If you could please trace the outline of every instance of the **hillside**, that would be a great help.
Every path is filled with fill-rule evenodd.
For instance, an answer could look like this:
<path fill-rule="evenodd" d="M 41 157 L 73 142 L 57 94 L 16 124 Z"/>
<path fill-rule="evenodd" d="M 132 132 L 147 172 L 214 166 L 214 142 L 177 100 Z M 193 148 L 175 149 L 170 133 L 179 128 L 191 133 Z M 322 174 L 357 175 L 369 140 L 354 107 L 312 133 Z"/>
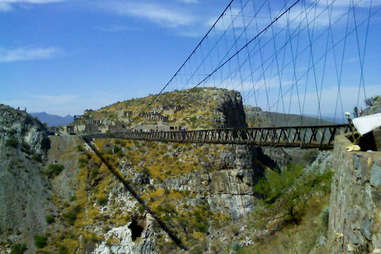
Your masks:
<path fill-rule="evenodd" d="M 0 240 L 0 253 L 4 253 L 7 248 L 24 245 L 29 249 L 29 253 L 35 253 L 36 249 L 33 243 L 34 237 L 45 233 L 48 225 L 45 219 L 55 208 L 51 201 L 51 194 L 49 186 L 49 182 L 42 172 L 44 167 L 43 161 L 47 158 L 46 153 L 50 146 L 45 127 L 37 120 L 32 117 L 25 112 L 19 111 L 4 105 L 0 105 Z"/>
<path fill-rule="evenodd" d="M 340 238 L 334 238 L 339 229 L 344 227 L 347 219 L 364 227 L 361 232 L 346 228 L 343 237 L 354 243 L 350 238 L 354 233 L 362 241 L 359 248 L 370 249 L 377 244 L 377 211 L 370 207 L 378 207 L 380 158 L 377 153 L 345 153 L 345 142 L 332 153 L 313 150 L 269 148 L 264 149 L 250 146 L 198 144 L 183 144 L 107 139 L 97 139 L 90 141 L 101 157 L 77 135 L 48 136 L 44 125 L 26 113 L 1 105 L 0 110 L 0 237 L 0 253 L 53 253 L 66 254 L 89 253 L 95 254 L 154 253 L 291 253 L 310 254 L 327 253 L 331 246 L 340 247 Z M 85 115 L 76 119 L 76 126 L 85 132 L 97 128 L 107 132 L 117 127 L 161 124 L 169 126 L 174 125 L 190 128 L 211 128 L 218 123 L 228 127 L 246 127 L 245 118 L 240 93 L 221 89 L 199 89 L 189 91 L 196 101 L 184 108 L 185 92 L 166 93 L 155 102 L 155 108 L 146 107 L 153 97 L 120 102 L 95 111 L 87 111 Z M 346 206 L 358 207 L 358 202 L 366 202 L 358 208 L 360 216 L 342 210 L 337 200 L 347 200 Z M 182 250 L 165 232 L 167 227 L 189 250 Z M 199 117 L 200 105 L 215 105 L 206 109 L 205 117 Z M 376 193 L 373 197 L 360 198 L 354 194 L 358 189 L 364 197 L 370 193 Z M 194 121 L 188 121 L 184 112 L 193 112 Z M 360 172 L 353 168 L 360 159 Z M 345 193 L 340 191 L 342 185 L 349 190 Z M 349 164 L 345 158 L 349 156 L 354 161 Z M 376 220 L 366 221 L 368 214 Z M 339 181 L 341 174 L 345 176 L 344 182 Z M 218 116 L 220 121 L 211 121 Z M 359 177 L 364 177 L 364 181 L 358 181 Z"/>
<path fill-rule="evenodd" d="M 243 109 L 241 95 L 237 92 L 224 89 L 210 88 L 195 88 L 195 89 L 165 93 L 157 97 L 151 96 L 119 102 L 95 111 L 91 110 L 86 111 L 84 115 L 76 119 L 75 124 L 77 127 L 77 131 L 113 131 L 128 128 L 133 128 L 140 129 L 146 126 L 155 126 L 150 128 L 157 128 L 169 131 L 170 127 L 192 129 L 202 129 L 226 127 L 246 127 L 245 116 Z"/>
<path fill-rule="evenodd" d="M 302 116 L 294 114 L 286 114 L 274 112 L 268 112 L 264 111 L 258 107 L 248 106 L 243 107 L 245 110 L 247 121 L 249 127 L 260 127 L 283 126 L 296 126 L 323 125 L 334 124 L 337 123 L 327 117 L 322 117 L 322 119 L 318 119 L 317 117 L 306 116 Z"/>
<path fill-rule="evenodd" d="M 254 200 L 252 189 L 255 180 L 261 175 L 262 167 L 256 166 L 253 156 L 255 151 L 245 147 L 186 144 L 172 144 L 105 139 L 93 141 L 96 146 L 110 164 L 114 166 L 156 215 L 189 247 L 207 239 L 208 235 L 224 224 L 247 213 L 253 208 Z M 45 242 L 41 245 L 36 242 L 33 235 L 31 241 L 9 238 L 7 245 L 0 244 L 0 248 L 7 250 L 25 243 L 29 253 L 38 248 L 40 253 L 130 253 L 179 253 L 179 249 L 169 238 L 148 212 L 139 205 L 135 199 L 99 160 L 91 150 L 77 136 L 50 136 L 51 146 L 47 154 L 47 160 L 39 166 L 38 176 L 49 184 L 40 191 L 50 193 L 49 197 L 55 209 L 51 210 L 45 205 L 40 205 L 41 209 L 51 211 L 42 215 L 45 230 L 37 233 Z M 216 124 L 215 117 L 219 117 L 222 124 L 229 126 L 245 126 L 242 103 L 239 93 L 220 89 L 196 89 L 190 93 L 195 102 L 184 99 L 188 94 L 177 92 L 164 94 L 155 104 L 155 109 L 159 109 L 170 118 L 170 123 L 189 128 L 209 128 Z M 145 116 L 133 113 L 137 120 L 128 122 L 124 118 L 125 112 L 135 108 L 137 112 L 147 112 L 145 106 L 152 97 L 118 103 L 89 113 L 88 123 L 99 121 L 101 126 L 107 126 L 108 122 L 136 125 L 153 122 Z M 204 104 L 216 105 L 205 112 L 199 106 Z M 193 112 L 192 120 L 187 119 L 186 112 Z"/>

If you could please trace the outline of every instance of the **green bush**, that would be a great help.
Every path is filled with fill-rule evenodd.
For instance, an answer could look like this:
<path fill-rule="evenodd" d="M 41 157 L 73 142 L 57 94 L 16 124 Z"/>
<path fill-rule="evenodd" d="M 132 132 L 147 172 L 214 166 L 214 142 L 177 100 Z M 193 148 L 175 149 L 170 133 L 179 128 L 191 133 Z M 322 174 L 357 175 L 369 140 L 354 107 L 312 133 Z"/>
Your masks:
<path fill-rule="evenodd" d="M 9 147 L 17 148 L 19 143 L 18 142 L 17 138 L 12 136 L 13 137 L 8 138 L 5 144 L 8 148 Z"/>
<path fill-rule="evenodd" d="M 67 212 L 63 214 L 63 216 L 67 223 L 71 224 L 69 225 L 74 225 L 75 221 L 76 221 L 78 214 L 81 210 L 80 206 L 77 206 L 73 207 Z"/>
<path fill-rule="evenodd" d="M 105 206 L 107 204 L 108 200 L 108 198 L 104 196 L 102 197 L 97 198 L 97 203 L 101 206 Z"/>
<path fill-rule="evenodd" d="M 77 145 L 77 151 L 80 152 L 84 152 L 84 149 L 82 145 Z"/>
<path fill-rule="evenodd" d="M 59 175 L 64 169 L 64 166 L 60 164 L 50 164 L 47 168 L 44 173 L 50 178 L 52 178 Z"/>
<path fill-rule="evenodd" d="M 86 158 L 79 158 L 79 162 L 78 160 L 79 164 L 79 167 L 82 168 L 84 168 L 88 163 L 90 161 Z"/>
<path fill-rule="evenodd" d="M 304 214 L 307 202 L 312 194 L 313 192 L 322 191 L 329 194 L 330 188 L 330 180 L 332 176 L 331 172 L 322 173 L 305 172 L 301 166 L 294 166 L 281 173 L 278 173 L 274 171 L 268 171 L 265 177 L 258 182 L 254 187 L 254 192 L 261 197 L 265 205 L 271 210 L 271 209 L 278 213 L 283 212 L 286 216 L 286 220 L 287 220 L 298 224 Z"/>
<path fill-rule="evenodd" d="M 22 151 L 26 153 L 27 154 L 31 154 L 32 153 L 30 145 L 24 142 L 22 144 Z"/>
<path fill-rule="evenodd" d="M 328 229 L 329 223 L 329 208 L 325 208 L 322 213 L 321 217 L 322 221 L 323 226 L 324 224 L 325 229 Z"/>
<path fill-rule="evenodd" d="M 92 170 L 90 174 L 91 178 L 93 178 L 93 179 L 97 177 L 99 175 L 99 171 L 96 167 L 96 169 Z"/>
<path fill-rule="evenodd" d="M 45 218 L 47 223 L 50 224 L 54 223 L 55 221 L 55 217 L 52 215 L 47 215 Z"/>
<path fill-rule="evenodd" d="M 123 150 L 119 147 L 120 146 L 114 145 L 113 152 L 115 154 L 119 153 L 119 152 Z"/>
<path fill-rule="evenodd" d="M 44 248 L 47 244 L 47 237 L 43 235 L 35 235 L 34 238 L 34 242 L 36 247 L 39 248 Z"/>
<path fill-rule="evenodd" d="M 22 254 L 27 250 L 27 246 L 24 244 L 17 244 L 13 246 L 12 245 L 11 252 L 10 254 Z"/>
<path fill-rule="evenodd" d="M 42 162 L 42 158 L 41 154 L 33 154 L 32 159 L 37 162 Z"/>
<path fill-rule="evenodd" d="M 320 153 L 316 150 L 312 150 L 307 152 L 303 155 L 303 158 L 306 162 L 311 163 L 316 160 L 316 159 L 319 154 Z"/>
<path fill-rule="evenodd" d="M 60 246 L 59 250 L 59 254 L 68 254 L 69 253 L 67 248 L 64 246 Z"/>
<path fill-rule="evenodd" d="M 74 195 L 70 197 L 69 201 L 71 201 L 72 202 L 77 200 L 77 199 L 76 195 Z"/>

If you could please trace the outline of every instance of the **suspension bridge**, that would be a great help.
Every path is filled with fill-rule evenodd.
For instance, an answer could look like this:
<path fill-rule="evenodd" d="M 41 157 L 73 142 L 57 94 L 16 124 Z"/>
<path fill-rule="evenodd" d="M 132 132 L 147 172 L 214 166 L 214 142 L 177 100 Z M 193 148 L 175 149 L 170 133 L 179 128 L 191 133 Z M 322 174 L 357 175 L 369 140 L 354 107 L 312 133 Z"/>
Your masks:
<path fill-rule="evenodd" d="M 261 126 L 250 128 L 141 132 L 129 130 L 117 133 L 89 133 L 82 135 L 83 139 L 107 167 L 145 209 L 149 213 L 153 216 L 160 226 L 181 249 L 188 249 L 177 236 L 147 205 L 118 171 L 114 169 L 92 143 L 91 139 L 106 138 L 185 143 L 234 144 L 247 144 L 261 146 L 293 147 L 331 149 L 336 135 L 353 132 L 352 126 L 343 122 L 344 111 L 350 111 L 355 108 L 359 110 L 366 107 L 365 100 L 370 97 L 381 93 L 381 85 L 379 71 L 381 67 L 381 49 L 380 20 L 381 1 L 375 0 L 231 0 L 186 59 L 154 98 L 151 105 L 165 92 L 173 90 L 181 90 L 199 87 L 225 88 L 240 91 L 244 104 L 260 108 L 265 112 L 275 112 L 280 115 L 297 115 L 301 118 L 280 126 L 276 118 L 268 117 L 269 126 Z M 317 119 L 313 125 L 304 121 L 309 116 Z"/>
<path fill-rule="evenodd" d="M 153 99 L 152 104 L 165 92 L 177 89 L 181 90 L 199 87 L 225 88 L 240 91 L 244 104 L 261 108 L 265 112 L 276 112 L 282 115 L 294 114 L 300 116 L 300 120 L 287 123 L 285 126 L 278 126 L 277 119 L 272 118 L 266 119 L 271 125 L 252 128 L 148 132 L 127 131 L 120 133 L 93 133 L 83 136 L 87 138 L 113 138 L 154 141 L 188 143 L 235 144 L 248 144 L 260 146 L 298 147 L 328 149 L 332 148 L 335 135 L 352 132 L 354 130 L 344 122 L 344 112 L 366 108 L 365 100 L 371 96 L 381 94 L 380 76 L 381 62 L 381 36 L 379 35 L 381 2 L 377 0 L 231 0 L 190 54 Z M 304 122 L 305 116 L 317 118 L 316 124 L 309 124 Z"/>

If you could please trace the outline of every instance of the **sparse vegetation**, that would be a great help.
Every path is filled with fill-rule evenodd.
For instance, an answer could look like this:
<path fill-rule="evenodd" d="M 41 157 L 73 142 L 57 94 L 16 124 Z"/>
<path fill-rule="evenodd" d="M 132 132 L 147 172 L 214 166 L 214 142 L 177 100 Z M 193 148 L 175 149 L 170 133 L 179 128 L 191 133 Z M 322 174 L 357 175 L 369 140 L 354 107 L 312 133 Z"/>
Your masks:
<path fill-rule="evenodd" d="M 21 149 L 24 153 L 29 154 L 31 154 L 32 153 L 30 145 L 24 142 L 22 143 L 22 147 Z"/>
<path fill-rule="evenodd" d="M 64 170 L 64 166 L 60 164 L 50 164 L 46 169 L 44 172 L 49 178 L 52 178 L 57 176 Z"/>
<path fill-rule="evenodd" d="M 81 210 L 81 207 L 79 206 L 73 206 L 75 207 L 71 207 L 68 212 L 64 213 L 63 216 L 66 222 L 71 225 L 74 225 L 75 221 L 76 221 L 77 217 Z"/>
<path fill-rule="evenodd" d="M 59 254 L 68 254 L 69 253 L 67 248 L 64 246 L 60 246 L 59 249 Z"/>
<path fill-rule="evenodd" d="M 47 223 L 50 224 L 54 223 L 55 221 L 55 217 L 52 215 L 47 215 L 45 218 Z"/>
<path fill-rule="evenodd" d="M 34 238 L 34 242 L 36 247 L 39 248 L 44 248 L 47 244 L 47 237 L 44 235 L 35 235 Z"/>
<path fill-rule="evenodd" d="M 27 249 L 27 248 L 26 244 L 16 244 L 12 246 L 10 254 L 23 254 Z"/>
<path fill-rule="evenodd" d="M 7 147 L 11 147 L 16 148 L 18 147 L 19 143 L 16 137 L 13 136 L 7 139 L 5 144 Z"/>
<path fill-rule="evenodd" d="M 105 206 L 107 204 L 108 200 L 109 199 L 105 196 L 100 196 L 102 197 L 97 198 L 97 203 L 101 206 Z"/>
<path fill-rule="evenodd" d="M 33 160 L 37 162 L 40 162 L 41 164 L 42 160 L 42 155 L 40 154 L 33 154 L 32 157 Z"/>
<path fill-rule="evenodd" d="M 305 213 L 306 204 L 310 196 L 315 192 L 319 190 L 328 193 L 330 189 L 330 180 L 332 176 L 332 172 L 328 170 L 326 173 L 317 173 L 307 172 L 300 166 L 292 166 L 287 170 L 283 171 L 281 174 L 274 171 L 268 171 L 265 178 L 261 179 L 254 188 L 254 192 L 260 195 L 266 208 L 263 212 L 268 216 L 276 214 L 283 213 L 287 222 L 299 223 Z M 273 211 L 270 214 L 269 211 Z"/>

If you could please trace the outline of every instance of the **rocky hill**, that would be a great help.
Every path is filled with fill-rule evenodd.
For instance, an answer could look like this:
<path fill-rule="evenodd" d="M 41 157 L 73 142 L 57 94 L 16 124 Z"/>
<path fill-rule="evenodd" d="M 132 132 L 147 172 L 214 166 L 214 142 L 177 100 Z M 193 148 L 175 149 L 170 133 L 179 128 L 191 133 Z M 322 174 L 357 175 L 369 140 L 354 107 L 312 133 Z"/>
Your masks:
<path fill-rule="evenodd" d="M 82 132 L 105 131 L 115 131 L 128 128 L 170 130 L 170 128 L 201 129 L 228 127 L 245 127 L 246 123 L 241 96 L 238 92 L 224 89 L 210 88 L 195 88 L 195 89 L 165 93 L 159 96 L 150 96 L 116 103 L 96 111 L 91 110 L 87 110 L 84 115 L 76 119 L 75 123 L 77 131 Z"/>
<path fill-rule="evenodd" d="M 264 149 L 245 146 L 186 144 L 177 144 L 109 139 L 92 140 L 89 147 L 79 136 L 67 135 L 47 137 L 45 128 L 40 122 L 27 114 L 2 105 L 0 109 L 0 253 L 94 253 L 99 254 L 148 253 L 328 253 L 332 245 L 334 250 L 341 248 L 341 239 L 359 253 L 372 253 L 361 250 L 377 250 L 379 244 L 377 227 L 379 220 L 372 207 L 379 207 L 379 155 L 375 152 L 369 161 L 366 156 L 361 161 L 361 168 L 373 168 L 365 173 L 364 184 L 357 181 L 359 173 L 349 165 L 339 169 L 344 157 L 343 147 L 338 148 L 336 163 L 332 153 L 312 150 L 270 148 Z M 153 96 L 118 103 L 95 111 L 87 111 L 85 115 L 76 120 L 76 126 L 85 132 L 96 128 L 109 132 L 112 128 L 156 125 L 177 126 L 184 128 L 210 128 L 222 125 L 229 127 L 246 127 L 245 118 L 240 93 L 221 89 L 197 89 L 190 92 L 194 100 L 187 101 L 187 93 L 178 91 L 162 95 L 150 106 Z M 356 220 L 354 214 L 343 212 L 337 200 L 352 200 L 346 206 L 355 206 L 360 199 L 372 206 L 361 216 L 361 220 Z M 371 202 L 358 198 L 350 191 L 343 193 L 338 186 L 346 186 L 349 190 L 353 184 L 360 184 L 364 195 L 372 195 Z M 367 224 L 358 226 L 365 232 L 346 227 L 344 232 L 332 232 L 345 227 L 345 219 Z M 184 250 L 165 232 L 169 230 L 189 249 Z M 356 247 L 356 239 L 361 239 L 361 249 Z M 363 219 L 369 214 L 373 219 L 369 222 Z M 341 182 L 340 174 L 345 174 L 345 181 Z M 329 197 L 332 184 L 335 193 Z M 209 105 L 204 109 L 200 109 L 200 105 Z M 361 238 L 351 239 L 353 234 Z M 353 167 L 358 167 L 353 158 Z M 95 154 L 93 146 L 101 157 Z"/>
<path fill-rule="evenodd" d="M 33 118 L 25 112 L 18 111 L 4 105 L 0 105 L 0 240 L 0 253 L 6 253 L 5 248 L 10 248 L 18 244 L 24 244 L 28 246 L 30 253 L 32 253 L 36 250 L 33 243 L 34 236 L 44 233 L 47 227 L 47 223 L 45 218 L 55 206 L 49 201 L 51 196 L 49 189 L 47 178 L 41 173 L 43 166 L 43 161 L 50 146 L 45 127 L 37 120 Z"/>
<path fill-rule="evenodd" d="M 333 119 L 325 118 L 320 119 L 317 117 L 306 116 L 302 116 L 294 114 L 286 114 L 275 112 L 271 112 L 263 111 L 260 107 L 246 106 L 244 107 L 247 121 L 249 127 L 260 127 L 283 126 L 299 126 L 318 125 L 337 124 Z M 340 119 L 339 122 L 343 122 Z"/>
<path fill-rule="evenodd" d="M 5 233 L 6 242 L 0 244 L 4 251 L 9 251 L 26 243 L 27 253 L 35 253 L 36 248 L 41 253 L 179 253 L 180 249 L 168 236 L 151 216 L 110 172 L 94 153 L 77 136 L 49 136 L 50 146 L 46 156 L 40 144 L 45 144 L 46 134 L 31 145 L 40 149 L 41 159 L 33 168 L 37 178 L 44 183 L 35 194 L 39 211 L 38 220 L 27 218 L 28 223 L 39 223 L 28 237 L 13 238 L 9 231 Z M 263 168 L 254 157 L 255 149 L 245 147 L 186 144 L 171 144 L 116 140 L 94 140 L 94 144 L 112 166 L 113 165 L 162 222 L 180 238 L 184 245 L 190 248 L 200 241 L 204 241 L 209 234 L 229 221 L 235 220 L 251 211 L 255 203 L 252 188 L 255 182 L 262 174 Z M 187 128 L 209 128 L 222 124 L 228 127 L 245 127 L 245 119 L 241 98 L 238 92 L 216 89 L 196 89 L 191 91 L 191 95 L 180 92 L 164 94 L 157 99 L 151 108 L 145 109 L 152 97 L 117 103 L 99 110 L 87 112 L 89 122 L 99 121 L 103 124 L 113 122 L 132 125 L 156 123 L 158 119 L 165 124 L 180 126 Z M 45 131 L 40 123 L 25 113 L 6 108 L 12 113 L 33 121 L 33 126 L 39 126 L 36 130 Z M 18 150 L 24 137 L 37 136 L 24 131 L 16 131 L 18 141 L 14 149 Z M 5 115 L 4 122 L 15 122 L 13 116 Z M 4 196 L 9 205 L 16 202 L 12 197 Z M 18 195 L 25 195 L 25 191 L 13 190 Z M 8 184 L 3 182 L 1 188 L 11 188 Z M 161 115 L 147 114 L 156 110 Z M 9 153 L 10 148 L 3 146 L 5 153 Z M 205 110 L 200 109 L 200 105 L 206 105 Z M 1 218 L 7 212 L 1 211 Z M 16 228 L 9 224 L 10 229 Z M 6 166 L 0 169 L 6 171 Z M 6 219 L 8 223 L 14 220 Z"/>

